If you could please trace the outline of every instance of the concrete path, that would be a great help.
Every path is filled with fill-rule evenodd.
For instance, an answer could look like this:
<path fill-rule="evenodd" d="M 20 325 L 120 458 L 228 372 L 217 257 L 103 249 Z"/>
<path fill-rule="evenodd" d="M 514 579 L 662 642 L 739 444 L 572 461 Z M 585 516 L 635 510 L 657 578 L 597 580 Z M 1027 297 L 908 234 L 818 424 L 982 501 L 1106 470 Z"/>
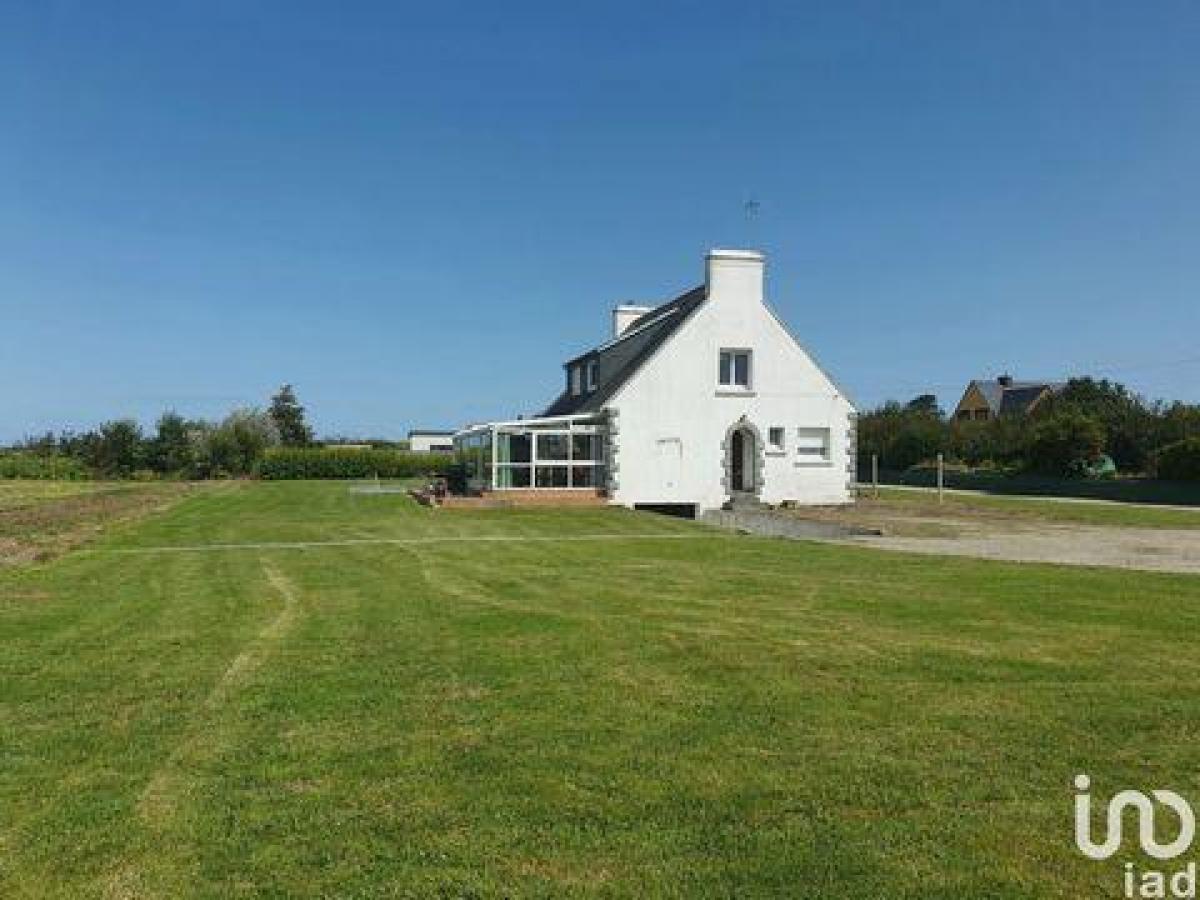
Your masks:
<path fill-rule="evenodd" d="M 760 510 L 708 510 L 702 516 L 702 522 L 722 529 L 768 537 L 817 540 L 840 540 L 861 535 L 876 534 L 876 530 L 859 528 L 838 523 L 797 517 L 764 508 Z"/>

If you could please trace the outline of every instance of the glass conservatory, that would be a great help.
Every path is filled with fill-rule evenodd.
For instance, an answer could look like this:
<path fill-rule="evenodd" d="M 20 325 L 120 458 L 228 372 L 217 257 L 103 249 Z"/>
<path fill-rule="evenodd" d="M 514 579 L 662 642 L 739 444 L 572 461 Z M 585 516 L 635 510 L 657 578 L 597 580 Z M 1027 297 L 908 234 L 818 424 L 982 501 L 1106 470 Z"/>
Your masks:
<path fill-rule="evenodd" d="M 472 426 L 454 435 L 454 445 L 466 467 L 467 485 L 469 492 L 541 489 L 602 489 L 605 485 L 605 434 L 603 414 L 537 418 Z"/>

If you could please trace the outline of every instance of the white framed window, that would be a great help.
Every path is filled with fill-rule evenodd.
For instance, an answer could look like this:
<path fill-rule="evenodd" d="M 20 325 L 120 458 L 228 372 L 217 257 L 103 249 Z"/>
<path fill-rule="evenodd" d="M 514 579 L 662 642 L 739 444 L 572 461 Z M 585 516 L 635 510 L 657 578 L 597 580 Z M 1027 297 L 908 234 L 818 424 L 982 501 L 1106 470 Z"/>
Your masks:
<path fill-rule="evenodd" d="M 722 349 L 719 354 L 718 375 L 718 383 L 720 387 L 735 390 L 749 390 L 751 386 L 752 368 L 752 352 L 747 349 Z"/>
<path fill-rule="evenodd" d="M 590 392 L 596 389 L 596 360 L 589 360 L 586 365 L 586 389 Z"/>
<path fill-rule="evenodd" d="M 816 428 L 802 427 L 797 429 L 796 440 L 796 452 L 798 464 L 823 464 L 830 461 L 830 428 Z"/>
<path fill-rule="evenodd" d="M 578 396 L 581 392 L 581 367 L 577 365 L 570 368 L 570 391 L 573 396 Z"/>
<path fill-rule="evenodd" d="M 771 452 L 781 453 L 785 451 L 785 429 L 781 426 L 773 426 L 768 429 L 768 447 Z"/>

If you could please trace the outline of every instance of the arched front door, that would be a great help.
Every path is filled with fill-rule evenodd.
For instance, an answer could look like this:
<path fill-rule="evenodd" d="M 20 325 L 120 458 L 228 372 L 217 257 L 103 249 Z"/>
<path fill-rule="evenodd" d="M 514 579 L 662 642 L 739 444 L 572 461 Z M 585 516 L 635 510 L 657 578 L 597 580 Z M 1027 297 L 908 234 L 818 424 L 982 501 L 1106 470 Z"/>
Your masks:
<path fill-rule="evenodd" d="M 753 470 L 754 448 L 754 436 L 748 429 L 738 428 L 732 433 L 730 448 L 730 489 L 735 492 L 753 492 L 755 487 Z"/>

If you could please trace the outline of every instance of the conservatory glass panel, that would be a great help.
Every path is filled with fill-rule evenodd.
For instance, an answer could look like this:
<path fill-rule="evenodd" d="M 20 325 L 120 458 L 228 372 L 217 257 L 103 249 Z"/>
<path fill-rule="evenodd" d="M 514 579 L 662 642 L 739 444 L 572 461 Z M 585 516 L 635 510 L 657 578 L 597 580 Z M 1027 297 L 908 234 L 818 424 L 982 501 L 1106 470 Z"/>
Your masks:
<path fill-rule="evenodd" d="M 571 470 L 572 488 L 596 488 L 601 486 L 603 477 L 603 468 L 599 466 L 574 466 Z"/>
<path fill-rule="evenodd" d="M 530 435 L 526 433 L 514 433 L 502 432 L 497 435 L 498 441 L 498 450 L 497 461 L 501 463 L 524 463 L 528 464 L 531 460 L 531 442 Z"/>
<path fill-rule="evenodd" d="M 547 460 L 566 461 L 568 457 L 568 434 L 539 434 L 537 438 L 537 456 L 539 461 Z"/>
<path fill-rule="evenodd" d="M 564 488 L 568 486 L 568 468 L 564 466 L 537 466 L 537 480 L 536 487 L 541 488 Z"/>
<path fill-rule="evenodd" d="M 572 434 L 572 458 L 576 461 L 586 460 L 597 461 L 601 458 L 601 441 L 598 435 L 592 434 Z"/>
<path fill-rule="evenodd" d="M 503 465 L 496 468 L 496 489 L 521 488 L 530 488 L 530 465 Z"/>

